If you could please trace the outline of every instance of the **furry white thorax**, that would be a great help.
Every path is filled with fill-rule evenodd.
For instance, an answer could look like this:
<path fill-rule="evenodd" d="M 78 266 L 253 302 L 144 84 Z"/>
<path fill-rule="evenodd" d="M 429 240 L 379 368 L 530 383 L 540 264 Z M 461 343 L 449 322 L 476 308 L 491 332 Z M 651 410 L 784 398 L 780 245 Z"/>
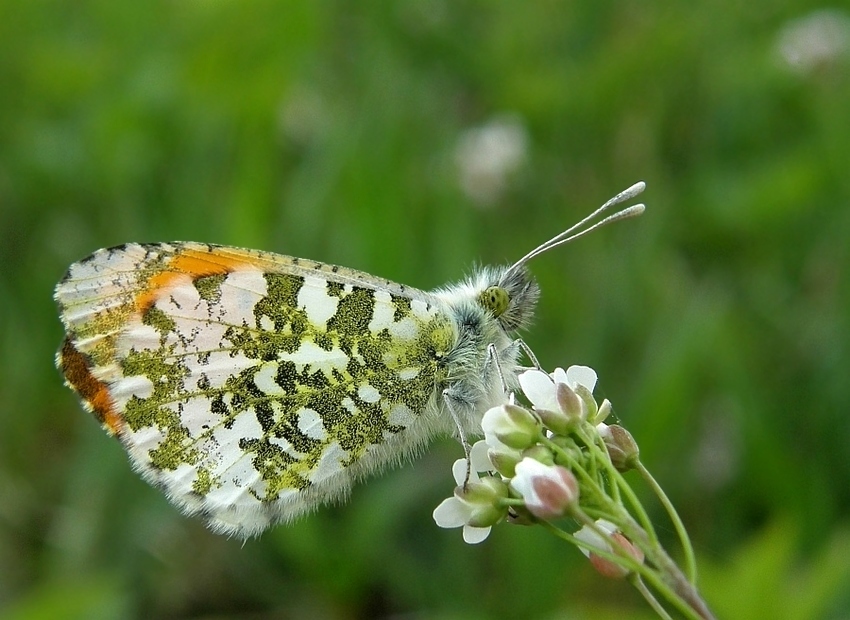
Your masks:
<path fill-rule="evenodd" d="M 486 410 L 504 400 L 506 386 L 509 390 L 515 387 L 520 349 L 515 333 L 530 322 L 539 294 L 538 286 L 526 269 L 512 270 L 508 267 L 485 267 L 476 270 L 470 277 L 456 284 L 434 290 L 433 295 L 443 307 L 446 314 L 451 317 L 458 331 L 456 344 L 446 357 L 445 364 L 448 374 L 445 387 L 447 397 L 451 402 L 460 423 L 469 435 L 481 434 L 480 425 L 481 418 Z M 480 296 L 487 289 L 495 286 L 505 289 L 510 299 L 506 312 L 497 317 L 481 303 Z M 492 346 L 495 350 L 495 358 L 491 358 L 488 349 Z"/>

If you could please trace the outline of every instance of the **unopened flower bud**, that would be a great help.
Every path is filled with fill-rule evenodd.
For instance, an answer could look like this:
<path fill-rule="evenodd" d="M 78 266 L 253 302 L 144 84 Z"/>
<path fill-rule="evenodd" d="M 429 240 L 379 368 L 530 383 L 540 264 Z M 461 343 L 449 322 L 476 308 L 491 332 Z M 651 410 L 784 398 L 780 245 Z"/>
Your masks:
<path fill-rule="evenodd" d="M 570 468 L 577 464 L 581 465 L 585 459 L 585 455 L 582 450 L 571 437 L 567 436 L 556 435 L 550 440 L 562 450 L 554 452 L 554 463 L 560 465 Z M 562 454 L 564 451 L 566 455 Z"/>
<path fill-rule="evenodd" d="M 547 520 L 557 518 L 564 515 L 578 502 L 579 494 L 578 482 L 573 474 L 566 468 L 556 465 L 546 465 L 534 459 L 526 457 L 516 466 L 516 475 L 511 481 L 511 487 L 521 495 L 529 512 L 538 518 Z"/>
<path fill-rule="evenodd" d="M 539 422 L 529 410 L 514 404 L 507 403 L 490 409 L 484 414 L 482 421 L 482 427 L 489 444 L 492 437 L 506 446 L 520 450 L 534 444 L 540 436 Z"/>
<path fill-rule="evenodd" d="M 519 451 L 518 451 L 503 446 L 499 448 L 490 448 L 488 451 L 488 458 L 493 467 L 498 473 L 507 478 L 512 478 L 515 474 L 515 467 L 522 457 Z"/>
<path fill-rule="evenodd" d="M 624 427 L 617 425 L 609 425 L 601 424 L 596 427 L 600 429 L 600 434 L 607 449 L 611 462 L 618 471 L 624 472 L 634 468 L 639 459 L 639 449 L 631 434 Z"/>
<path fill-rule="evenodd" d="M 620 579 L 625 577 L 631 572 L 627 567 L 609 560 L 591 552 L 588 559 L 593 567 L 603 576 L 614 579 Z M 612 547 L 615 553 L 621 554 L 625 553 L 639 563 L 643 563 L 644 555 L 642 551 L 636 547 L 624 536 L 619 531 L 610 537 L 615 543 Z"/>
<path fill-rule="evenodd" d="M 591 527 L 585 526 L 575 534 L 575 537 L 593 547 L 607 552 L 630 557 L 638 563 L 644 563 L 644 554 L 642 550 L 634 545 L 620 532 L 616 525 L 606 520 L 597 520 L 596 527 L 604 533 L 605 538 Z M 611 578 L 623 578 L 632 572 L 624 565 L 603 557 L 586 548 L 581 547 L 581 551 L 589 560 L 594 568 L 602 575 Z"/>
<path fill-rule="evenodd" d="M 545 465 L 554 465 L 554 456 L 551 450 L 544 446 L 538 444 L 524 450 L 521 454 L 521 458 L 531 458 Z"/>

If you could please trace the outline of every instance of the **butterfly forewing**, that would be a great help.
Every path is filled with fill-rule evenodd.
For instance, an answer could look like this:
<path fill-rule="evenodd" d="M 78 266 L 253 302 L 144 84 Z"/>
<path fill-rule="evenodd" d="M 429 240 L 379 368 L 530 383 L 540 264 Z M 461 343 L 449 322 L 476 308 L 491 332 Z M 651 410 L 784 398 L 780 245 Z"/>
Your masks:
<path fill-rule="evenodd" d="M 151 481 L 163 487 L 172 500 L 189 512 L 204 512 L 217 530 L 248 536 L 274 521 L 291 519 L 322 501 L 345 494 L 353 476 L 416 448 L 425 438 L 424 418 L 445 378 L 444 357 L 457 341 L 456 325 L 431 295 L 352 270 L 279 255 L 227 247 L 187 244 L 128 245 L 98 252 L 71 267 L 55 294 L 68 335 L 57 360 L 68 381 L 107 429 L 121 438 L 136 468 Z"/>

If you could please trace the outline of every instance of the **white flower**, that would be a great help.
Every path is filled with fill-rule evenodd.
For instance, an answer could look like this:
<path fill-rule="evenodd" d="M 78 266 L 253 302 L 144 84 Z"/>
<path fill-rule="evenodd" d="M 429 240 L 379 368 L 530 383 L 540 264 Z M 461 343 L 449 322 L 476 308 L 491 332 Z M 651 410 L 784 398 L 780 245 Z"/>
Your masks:
<path fill-rule="evenodd" d="M 463 540 L 469 544 L 477 544 L 486 539 L 489 534 L 492 525 L 504 519 L 508 509 L 497 505 L 499 499 L 507 496 L 507 488 L 500 478 L 486 476 L 483 480 L 479 478 L 478 472 L 493 469 L 486 454 L 489 446 L 483 441 L 479 441 L 470 449 L 470 461 L 469 478 L 467 482 L 467 459 L 458 459 L 453 465 L 452 471 L 457 487 L 453 495 L 441 502 L 433 512 L 434 521 L 440 528 L 450 528 L 463 527 Z"/>
<path fill-rule="evenodd" d="M 516 475 L 510 482 L 511 487 L 521 495 L 525 503 L 526 508 L 535 516 L 542 519 L 553 519 L 564 515 L 578 501 L 579 493 L 578 483 L 574 475 L 567 469 L 558 465 L 546 465 L 530 457 L 526 457 L 515 466 Z"/>
<path fill-rule="evenodd" d="M 502 115 L 492 119 L 484 125 L 466 130 L 459 137 L 454 156 L 462 191 L 479 206 L 485 207 L 495 204 L 508 188 L 510 179 L 525 162 L 528 155 L 528 135 L 522 119 L 515 115 Z"/>
<path fill-rule="evenodd" d="M 846 12 L 833 9 L 819 9 L 807 15 L 788 22 L 782 29 L 777 37 L 776 48 L 778 53 L 791 69 L 803 74 L 811 73 L 818 69 L 835 63 L 850 52 L 850 17 Z"/>
<path fill-rule="evenodd" d="M 518 379 L 524 393 L 546 426 L 555 433 L 566 434 L 577 424 L 587 419 L 588 415 L 595 416 L 597 409 L 592 393 L 598 377 L 593 369 L 583 366 L 571 366 L 565 371 L 559 367 L 550 375 L 538 369 L 529 370 L 521 374 Z"/>

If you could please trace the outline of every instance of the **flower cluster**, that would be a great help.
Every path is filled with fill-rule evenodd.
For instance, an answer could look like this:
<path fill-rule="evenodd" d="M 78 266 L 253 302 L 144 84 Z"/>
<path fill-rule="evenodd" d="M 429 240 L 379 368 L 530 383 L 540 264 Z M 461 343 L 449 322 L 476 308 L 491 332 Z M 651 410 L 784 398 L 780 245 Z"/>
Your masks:
<path fill-rule="evenodd" d="M 592 394 L 598 380 L 594 369 L 573 365 L 565 371 L 559 368 L 550 374 L 535 368 L 518 374 L 521 402 L 514 393 L 507 394 L 504 402 L 485 412 L 480 426 L 485 438 L 471 447 L 468 459 L 457 460 L 452 468 L 456 486 L 452 495 L 434 510 L 433 517 L 438 526 L 446 528 L 462 527 L 464 541 L 473 544 L 486 540 L 493 526 L 503 522 L 519 524 L 543 524 L 548 530 L 578 547 L 598 572 L 607 577 L 629 579 L 660 615 L 666 614 L 645 581 L 689 618 L 712 618 L 695 587 L 695 564 L 688 536 L 674 508 L 640 460 L 639 447 L 630 433 L 620 425 L 605 423 L 612 410 L 608 400 L 597 403 Z M 622 474 L 633 469 L 646 481 L 663 504 L 679 536 L 687 564 L 684 572 L 672 561 L 661 546 L 645 510 Z M 559 528 L 553 522 L 565 518 L 577 524 L 571 532 Z"/>
<path fill-rule="evenodd" d="M 579 482 L 571 470 L 569 453 L 572 448 L 576 458 L 581 458 L 577 443 L 568 444 L 570 433 L 589 423 L 600 424 L 611 408 L 607 400 L 599 407 L 591 395 L 597 380 L 595 371 L 585 366 L 572 366 L 566 371 L 559 368 L 551 375 L 537 369 L 525 371 L 518 377 L 523 395 L 531 404 L 530 408 L 518 404 L 513 394 L 502 404 L 487 411 L 481 420 L 485 439 L 472 446 L 469 465 L 465 459 L 456 460 L 453 471 L 457 486 L 452 497 L 443 501 L 434 512 L 434 519 L 440 527 L 463 527 L 464 541 L 477 544 L 486 538 L 492 526 L 511 517 L 519 521 L 532 519 L 549 520 L 567 515 L 579 501 Z"/>

